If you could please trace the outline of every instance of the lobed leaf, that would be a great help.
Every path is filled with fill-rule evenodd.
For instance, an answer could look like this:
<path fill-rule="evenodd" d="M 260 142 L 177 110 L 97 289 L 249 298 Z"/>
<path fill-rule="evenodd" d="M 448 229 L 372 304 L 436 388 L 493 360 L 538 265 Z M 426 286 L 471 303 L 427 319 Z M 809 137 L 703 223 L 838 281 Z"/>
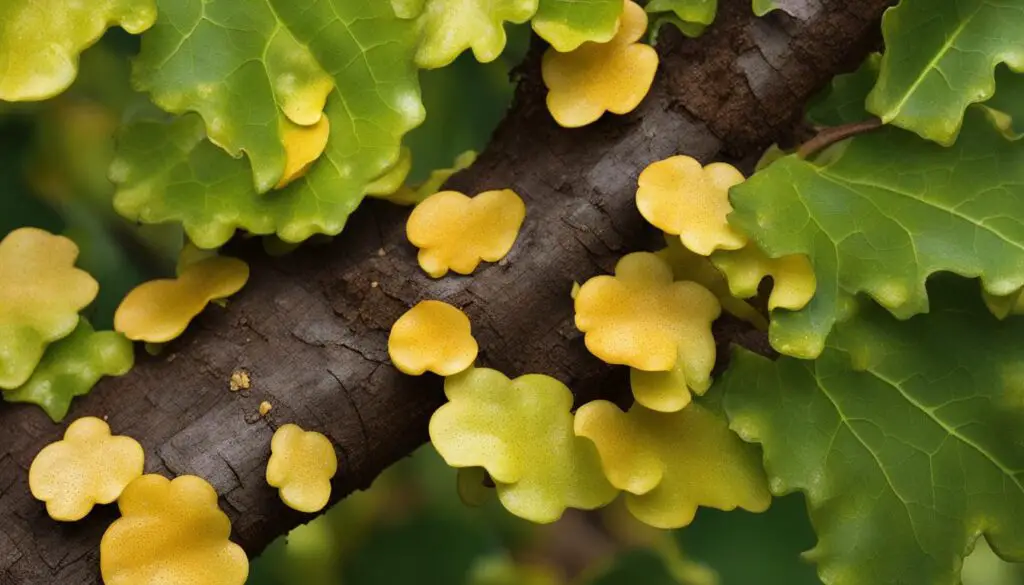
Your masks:
<path fill-rule="evenodd" d="M 626 504 L 632 514 L 641 521 L 657 528 L 677 528 L 691 523 L 699 505 L 730 511 L 739 507 L 760 513 L 769 507 L 771 500 L 764 473 L 753 450 L 728 429 L 726 421 L 697 403 L 672 413 L 660 413 L 635 404 L 625 413 L 612 403 L 600 400 L 581 406 L 575 416 L 575 434 L 595 441 L 605 473 L 612 485 L 627 492 Z"/>
<path fill-rule="evenodd" d="M 416 64 L 423 68 L 432 69 L 443 67 L 451 63 L 462 52 L 471 49 L 476 59 L 485 63 L 495 60 L 505 48 L 506 43 L 505 22 L 522 23 L 534 16 L 538 9 L 538 0 L 423 0 L 424 4 L 416 17 L 420 38 L 415 57 Z M 407 9 L 405 13 L 414 12 Z"/>
<path fill-rule="evenodd" d="M 619 27 L 619 19 L 623 11 L 624 3 L 619 0 L 539 0 L 538 10 L 532 20 L 533 30 L 559 52 L 568 52 L 576 49 L 585 42 L 606 43 L 614 37 Z"/>
<path fill-rule="evenodd" d="M 731 425 L 745 440 L 761 443 L 773 493 L 782 494 L 797 490 L 805 492 L 819 544 L 806 555 L 817 562 L 819 575 L 827 585 L 960 585 L 960 563 L 982 533 L 1002 558 L 1024 562 L 1024 433 L 1020 424 L 1023 373 L 1017 349 L 1024 343 L 1024 328 L 1019 318 L 997 321 L 978 299 L 976 283 L 948 277 L 934 279 L 932 312 L 901 322 L 872 302 L 861 303 L 854 318 L 840 324 L 823 353 L 814 362 L 784 357 L 774 361 L 740 350 L 720 380 Z"/>
<path fill-rule="evenodd" d="M 113 331 L 96 332 L 88 321 L 82 318 L 74 331 L 68 336 L 50 345 L 28 380 L 22 386 L 2 392 L 2 398 L 9 402 L 33 403 L 41 407 L 54 422 L 63 421 L 74 397 L 86 395 L 103 376 L 119 376 L 129 372 L 134 362 L 133 346 L 127 338 Z"/>
<path fill-rule="evenodd" d="M 274 14 L 313 58 L 334 84 L 323 111 L 331 122 L 326 148 L 307 174 L 277 191 L 260 194 L 282 178 L 286 160 L 279 123 L 257 124 L 258 144 L 277 144 L 273 165 L 248 164 L 232 157 L 204 138 L 204 127 L 210 129 L 218 119 L 229 132 L 260 116 L 255 110 L 292 118 L 273 101 L 269 80 L 260 81 L 262 90 L 231 83 L 213 69 L 201 70 L 213 87 L 201 109 L 205 125 L 192 114 L 172 120 L 139 118 L 124 129 L 117 158 L 111 166 L 111 178 L 118 186 L 114 206 L 127 218 L 148 223 L 183 222 L 191 240 L 201 247 L 219 247 L 239 228 L 262 235 L 275 233 L 287 242 L 300 242 L 317 233 L 339 234 L 348 217 L 362 199 L 366 186 L 398 162 L 402 136 L 422 121 L 424 116 L 413 58 L 416 47 L 415 24 L 396 17 L 387 2 L 372 0 L 349 2 L 326 0 L 314 3 L 274 0 Z M 242 100 L 217 118 L 205 112 L 227 94 Z M 216 47 L 258 37 L 240 39 L 216 26 Z M 210 135 L 217 144 L 226 143 L 211 128 Z M 237 2 L 217 0 L 229 11 Z M 262 177 L 254 188 L 250 170 Z M 300 51 L 294 59 L 306 63 L 306 52 Z M 316 117 L 303 118 L 309 125 L 319 120 L 319 109 Z"/>
<path fill-rule="evenodd" d="M 558 519 L 567 507 L 593 509 L 609 503 L 617 493 L 602 475 L 597 451 L 589 440 L 573 435 L 572 394 L 561 382 L 547 376 L 532 374 L 510 380 L 498 371 L 484 368 L 471 368 L 445 380 L 445 392 L 449 401 L 434 413 L 428 426 L 432 443 L 448 464 L 457 468 L 484 467 L 495 482 L 499 501 L 513 514 L 538 523 L 549 523 Z"/>
<path fill-rule="evenodd" d="M 0 78 L 0 100 L 11 101 L 43 100 L 55 96 L 70 86 L 77 75 L 79 54 L 97 41 L 110 26 L 117 25 L 134 34 L 140 33 L 152 26 L 157 16 L 154 0 L 93 0 L 87 3 L 74 0 L 6 0 L 0 4 L 0 71 L 5 72 Z"/>
<path fill-rule="evenodd" d="M 816 162 L 789 156 L 780 159 L 730 192 L 735 212 L 728 218 L 772 258 L 803 253 L 811 259 L 817 283 L 815 297 L 800 311 L 775 311 L 770 330 L 771 344 L 782 353 L 812 359 L 821 353 L 827 334 L 849 306 L 851 296 L 864 291 L 901 319 L 929 310 L 925 279 L 936 271 L 950 271 L 967 276 L 980 276 L 985 290 L 994 295 L 1007 295 L 1024 285 L 1024 161 L 1024 151 L 1002 137 L 977 111 L 969 112 L 959 141 L 949 148 L 923 142 L 911 134 L 892 127 L 856 137 Z"/>
<path fill-rule="evenodd" d="M 883 18 L 882 29 L 886 50 L 881 60 L 879 80 L 867 99 L 867 109 L 884 121 L 912 131 L 925 138 L 949 146 L 957 139 L 967 105 L 989 99 L 996 90 L 992 69 L 1003 62 L 1016 72 L 1024 71 L 1024 46 L 1018 40 L 1024 32 L 1024 5 L 1000 0 L 961 0 L 953 2 L 934 2 L 927 0 L 902 0 L 899 5 L 888 10 Z"/>
<path fill-rule="evenodd" d="M 98 285 L 92 277 L 74 266 L 79 249 L 69 238 L 53 235 L 38 228 L 19 228 L 6 235 L 0 242 L 0 389 L 13 389 L 25 383 L 41 359 L 47 345 L 72 333 L 79 321 L 79 311 L 93 301 L 98 291 Z"/>

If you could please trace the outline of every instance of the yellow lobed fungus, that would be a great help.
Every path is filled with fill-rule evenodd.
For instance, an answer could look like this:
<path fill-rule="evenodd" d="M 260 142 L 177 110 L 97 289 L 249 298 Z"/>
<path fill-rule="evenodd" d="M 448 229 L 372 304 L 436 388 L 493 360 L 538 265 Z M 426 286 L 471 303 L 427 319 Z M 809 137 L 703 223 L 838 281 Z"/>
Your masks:
<path fill-rule="evenodd" d="M 680 410 L 689 405 L 692 399 L 691 392 L 702 395 L 710 385 L 710 379 L 704 384 L 697 388 L 692 388 L 688 385 L 683 363 L 679 361 L 671 370 L 665 371 L 651 372 L 630 368 L 630 383 L 632 392 L 636 402 L 649 409 L 662 412 L 674 412 Z"/>
<path fill-rule="evenodd" d="M 51 518 L 60 521 L 76 521 L 85 517 L 96 504 L 109 504 L 117 499 L 128 484 L 143 474 L 144 451 L 137 441 L 129 437 L 112 435 L 107 423 L 95 417 L 83 417 L 69 425 L 62 440 L 45 446 L 34 459 L 29 470 L 29 487 L 33 497 L 46 503 L 47 511 Z"/>
<path fill-rule="evenodd" d="M 483 192 L 471 198 L 454 191 L 443 191 L 430 196 L 416 206 L 409 217 L 406 230 L 409 241 L 420 249 L 418 259 L 421 268 L 432 277 L 439 278 L 451 270 L 461 274 L 471 274 L 481 261 L 496 262 L 507 254 L 516 240 L 526 212 L 525 205 L 520 197 L 510 189 Z"/>
<path fill-rule="evenodd" d="M 603 476 L 594 444 L 573 434 L 572 395 L 565 385 L 547 376 L 532 374 L 511 380 L 494 369 L 473 368 L 445 380 L 445 392 L 450 401 L 436 411 L 430 420 L 429 433 L 433 445 L 450 466 L 460 468 L 485 468 L 494 482 L 499 500 L 511 513 L 534 522 L 547 523 L 557 520 L 567 507 L 593 509 L 609 503 L 617 493 Z"/>
<path fill-rule="evenodd" d="M 69 335 L 77 326 L 79 319 L 78 312 L 95 299 L 99 285 L 89 274 L 73 266 L 80 250 L 70 239 L 35 228 L 19 228 L 6 235 L 0 242 L 0 388 L 7 389 L 17 388 L 26 382 L 41 359 L 47 344 Z"/>
<path fill-rule="evenodd" d="M 771 498 L 756 448 L 746 444 L 729 429 L 725 421 L 696 403 L 674 413 L 659 413 L 635 404 L 626 414 L 608 401 L 594 401 L 581 407 L 575 415 L 575 433 L 588 438 L 597 446 L 605 474 L 613 485 L 627 492 L 626 504 L 632 514 L 641 521 L 657 528 L 677 528 L 691 523 L 698 505 L 729 511 L 739 507 L 754 512 L 762 512 L 770 506 Z"/>
<path fill-rule="evenodd" d="M 231 528 L 229 518 L 218 507 L 218 495 L 211 485 L 197 476 L 180 476 L 172 481 L 158 475 L 144 475 L 128 485 L 118 501 L 121 517 L 109 526 L 100 543 L 100 567 L 104 585 L 147 585 L 156 584 L 195 585 L 243 585 L 248 575 L 248 559 L 241 547 L 229 540 Z"/>
<path fill-rule="evenodd" d="M 652 47 L 638 42 L 647 29 L 648 20 L 646 12 L 634 2 L 626 0 L 618 31 L 611 41 L 605 43 L 585 42 L 573 51 L 561 53 L 550 47 L 542 58 L 542 78 L 548 89 L 547 106 L 557 123 L 564 127 L 582 127 L 595 121 L 606 111 L 618 114 L 630 113 L 638 106 L 650 90 L 658 64 L 658 54 Z"/>
<path fill-rule="evenodd" d="M 592 353 L 607 363 L 628 365 L 643 371 L 669 371 L 680 361 L 688 384 L 696 388 L 706 388 L 710 381 L 710 373 L 715 361 L 715 345 L 710 325 L 720 314 L 721 307 L 715 296 L 702 286 L 693 282 L 674 282 L 671 268 L 654 253 L 640 252 L 624 256 L 616 266 L 614 276 L 603 275 L 592 278 L 582 285 L 575 300 L 576 327 L 585 334 L 585 344 Z"/>
<path fill-rule="evenodd" d="M 128 293 L 114 314 L 114 328 L 130 339 L 156 343 L 167 342 L 179 336 L 185 329 L 190 321 L 202 311 L 209 302 L 230 296 L 242 288 L 248 279 L 249 269 L 247 263 L 234 258 L 214 256 L 186 265 L 178 278 L 153 280 L 140 285 Z"/>
<path fill-rule="evenodd" d="M 685 247 L 677 236 L 665 234 L 666 248 L 654 252 L 671 267 L 675 280 L 683 280 L 696 282 L 706 288 L 718 298 L 723 310 L 750 323 L 761 330 L 768 330 L 768 321 L 760 312 L 744 300 L 735 297 L 730 290 L 728 281 L 723 273 L 714 265 L 709 257 L 699 255 Z"/>
<path fill-rule="evenodd" d="M 392 326 L 388 341 L 388 352 L 393 363 L 401 372 L 412 375 L 420 375 L 428 370 L 442 376 L 449 376 L 464 370 L 472 365 L 478 354 L 478 344 L 472 335 L 470 321 L 462 311 L 444 302 L 433 300 L 427 300 L 419 303 L 400 317 Z"/>
<path fill-rule="evenodd" d="M 287 120 L 282 120 L 280 124 L 282 140 L 285 152 L 285 167 L 281 178 L 274 188 L 280 189 L 304 175 L 325 150 L 330 132 L 330 124 L 326 114 L 322 114 L 316 122 L 307 126 L 299 125 Z"/>
<path fill-rule="evenodd" d="M 636 200 L 640 212 L 647 221 L 669 234 L 678 235 L 685 246 L 692 251 L 706 257 L 717 249 L 735 250 L 743 247 L 747 241 L 746 236 L 729 225 L 726 217 L 733 210 L 728 198 L 729 189 L 745 180 L 743 175 L 732 166 L 724 163 L 713 163 L 702 167 L 698 161 L 689 156 L 674 156 L 647 166 L 639 176 Z"/>
<path fill-rule="evenodd" d="M 756 295 L 761 281 L 769 275 L 773 280 L 773 288 L 768 300 L 768 309 L 781 308 L 791 310 L 799 310 L 808 304 L 814 295 L 816 288 L 816 277 L 809 259 L 805 254 L 795 254 L 774 258 L 770 258 L 754 244 L 750 243 L 739 251 L 717 252 L 710 257 L 713 264 L 726 275 L 731 293 L 738 298 L 748 298 Z"/>
<path fill-rule="evenodd" d="M 334 447 L 328 438 L 319 432 L 306 431 L 294 424 L 285 424 L 276 431 L 271 441 L 271 453 L 266 472 L 266 479 L 269 485 L 278 489 L 282 501 L 291 508 L 301 512 L 312 513 L 322 510 L 328 502 L 331 492 L 331 480 L 337 471 L 338 463 Z"/>

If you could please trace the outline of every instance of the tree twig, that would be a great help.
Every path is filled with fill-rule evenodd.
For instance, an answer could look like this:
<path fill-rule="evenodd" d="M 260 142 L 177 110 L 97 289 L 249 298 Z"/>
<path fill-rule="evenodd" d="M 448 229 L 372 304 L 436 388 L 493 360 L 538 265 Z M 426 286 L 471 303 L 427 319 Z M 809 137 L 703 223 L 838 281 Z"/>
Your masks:
<path fill-rule="evenodd" d="M 802 159 L 806 159 L 833 144 L 850 137 L 875 130 L 883 125 L 882 121 L 875 116 L 865 120 L 843 125 L 823 128 L 813 137 L 802 144 L 798 149 L 796 155 Z"/>

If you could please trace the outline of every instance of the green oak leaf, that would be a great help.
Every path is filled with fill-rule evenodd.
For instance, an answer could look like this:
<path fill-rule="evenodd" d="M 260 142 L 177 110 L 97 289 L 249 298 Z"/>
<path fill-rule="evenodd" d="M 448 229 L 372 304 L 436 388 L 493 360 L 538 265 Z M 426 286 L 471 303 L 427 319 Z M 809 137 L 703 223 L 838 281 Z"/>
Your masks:
<path fill-rule="evenodd" d="M 980 534 L 1007 560 L 1024 561 L 1024 401 L 1024 372 L 1019 349 L 1024 343 L 1024 322 L 1017 318 L 1001 322 L 989 314 L 978 297 L 975 282 L 947 275 L 932 280 L 933 311 L 901 322 L 873 303 L 863 302 L 854 318 L 839 325 L 822 355 L 813 362 L 786 357 L 773 361 L 740 349 L 719 381 L 732 428 L 746 440 L 761 444 L 772 490 L 777 494 L 804 491 L 819 544 L 806 555 L 818 564 L 818 574 L 827 585 L 960 585 L 960 565 Z"/>
<path fill-rule="evenodd" d="M 604 43 L 610 41 L 618 31 L 618 20 L 623 10 L 624 4 L 619 0 L 540 0 L 537 11 L 531 23 L 533 30 L 559 52 L 568 52 L 576 49 L 584 42 Z M 717 0 L 706 0 L 712 2 Z"/>
<path fill-rule="evenodd" d="M 318 121 L 335 82 L 325 69 L 344 76 L 346 67 L 356 59 L 354 68 L 370 69 L 374 66 L 363 58 L 378 59 L 401 56 L 385 46 L 374 46 L 400 34 L 388 8 L 367 9 L 364 22 L 353 4 L 371 5 L 367 2 L 324 2 L 317 10 L 326 29 L 321 35 L 302 13 L 302 4 L 286 0 L 209 0 L 201 2 L 182 2 L 178 0 L 156 0 L 160 12 L 155 26 L 142 37 L 142 48 L 133 65 L 133 82 L 138 89 L 148 91 L 157 105 L 174 114 L 196 111 L 203 117 L 210 140 L 238 158 L 245 152 L 250 157 L 256 189 L 262 193 L 274 187 L 283 176 L 286 159 L 282 133 L 288 121 L 305 127 Z M 377 87 L 391 95 L 380 95 L 381 102 L 398 103 L 405 88 Z M 331 14 L 330 4 L 345 6 L 339 14 Z"/>
<path fill-rule="evenodd" d="M 4 72 L 0 79 L 0 100 L 13 101 L 43 100 L 55 96 L 70 86 L 76 77 L 80 53 L 100 39 L 108 27 L 118 25 L 131 33 L 138 34 L 152 26 L 157 16 L 154 0 L 93 0 L 86 2 L 75 0 L 3 0 L 0 4 L 0 71 Z"/>
<path fill-rule="evenodd" d="M 957 138 L 967 105 L 989 99 L 996 88 L 992 69 L 1004 62 L 1014 71 L 1024 71 L 1024 45 L 1019 40 L 1024 33 L 1024 4 L 999 0 L 965 0 L 938 2 L 927 0 L 902 0 L 898 6 L 887 11 L 883 18 L 882 27 L 886 50 L 882 58 L 878 82 L 867 98 L 867 109 L 884 121 L 908 129 L 927 139 L 946 145 L 952 144 Z"/>
<path fill-rule="evenodd" d="M 771 343 L 781 353 L 811 359 L 820 354 L 832 325 L 843 316 L 853 294 L 866 292 L 901 319 L 929 310 L 925 279 L 936 271 L 950 271 L 967 276 L 980 276 L 985 290 L 994 295 L 1007 295 L 1024 285 L 1024 149 L 1006 140 L 976 111 L 971 111 L 957 144 L 947 148 L 922 141 L 912 134 L 892 127 L 857 137 L 832 149 L 829 156 L 811 162 L 794 156 L 783 157 L 732 190 L 730 196 L 735 211 L 728 217 L 771 257 L 800 253 L 809 255 L 818 281 L 815 296 L 805 308 L 794 312 L 775 310 L 769 332 Z"/>
<path fill-rule="evenodd" d="M 495 60 L 505 48 L 506 43 L 505 22 L 524 23 L 538 11 L 539 0 L 425 0 L 415 20 L 420 33 L 420 42 L 415 57 L 416 64 L 423 68 L 434 69 L 449 65 L 461 52 L 471 49 L 476 59 L 485 63 Z M 392 0 L 398 3 L 400 13 L 408 15 L 416 12 L 410 0 Z"/>
<path fill-rule="evenodd" d="M 718 0 L 651 0 L 644 9 L 649 13 L 672 13 L 680 20 L 684 22 L 707 26 L 713 22 L 717 13 Z"/>
<path fill-rule="evenodd" d="M 61 422 L 67 414 L 73 398 L 87 394 L 102 376 L 120 376 L 129 371 L 134 361 L 132 343 L 121 334 L 111 331 L 96 332 L 84 317 L 70 335 L 50 345 L 39 364 L 26 383 L 15 389 L 1 392 L 3 399 L 9 402 L 20 402 L 38 404 L 54 422 Z"/>
<path fill-rule="evenodd" d="M 341 231 L 349 215 L 362 200 L 366 186 L 398 162 L 402 136 L 424 119 L 413 55 L 416 41 L 413 23 L 395 17 L 389 4 L 372 0 L 353 2 L 326 1 L 306 6 L 283 2 L 275 10 L 297 39 L 310 39 L 309 50 L 336 83 L 324 110 L 331 124 L 327 148 L 306 174 L 281 189 L 262 194 L 253 186 L 248 163 L 243 159 L 235 159 L 206 139 L 203 121 L 193 113 L 170 120 L 143 116 L 123 128 L 117 155 L 109 174 L 118 187 L 113 204 L 127 218 L 150 223 L 181 221 L 192 241 L 202 248 L 222 246 L 239 227 L 261 235 L 276 233 L 284 242 L 300 242 L 316 233 L 335 235 Z"/>

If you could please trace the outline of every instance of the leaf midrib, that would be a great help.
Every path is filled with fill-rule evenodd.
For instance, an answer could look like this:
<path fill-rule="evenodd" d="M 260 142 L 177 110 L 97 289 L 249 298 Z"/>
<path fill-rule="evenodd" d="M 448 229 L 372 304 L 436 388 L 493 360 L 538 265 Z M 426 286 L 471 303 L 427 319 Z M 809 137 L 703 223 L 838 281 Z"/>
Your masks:
<path fill-rule="evenodd" d="M 884 116 L 886 123 L 899 115 L 906 104 L 932 70 L 938 70 L 938 64 L 952 48 L 967 27 L 980 12 L 983 8 L 987 6 L 987 2 L 981 1 L 976 8 L 960 25 L 947 40 L 942 47 L 923 69 L 914 82 L 903 95 L 899 102 Z"/>

